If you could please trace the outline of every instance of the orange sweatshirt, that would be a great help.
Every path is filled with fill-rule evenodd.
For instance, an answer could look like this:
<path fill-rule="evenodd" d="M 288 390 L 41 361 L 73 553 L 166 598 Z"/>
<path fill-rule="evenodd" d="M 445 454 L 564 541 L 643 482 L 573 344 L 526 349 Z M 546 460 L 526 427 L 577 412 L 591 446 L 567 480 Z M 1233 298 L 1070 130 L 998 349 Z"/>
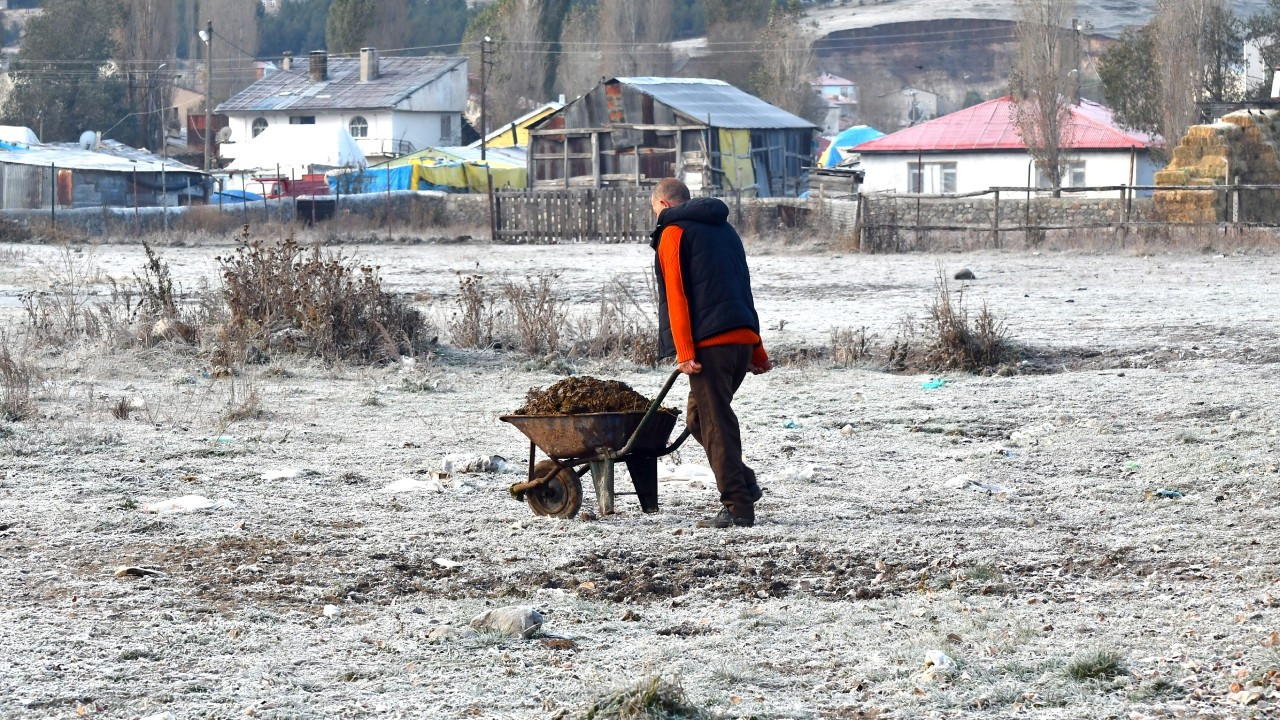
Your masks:
<path fill-rule="evenodd" d="M 677 353 L 677 363 L 696 359 L 696 348 L 736 344 L 753 345 L 752 364 L 759 365 L 768 362 L 768 357 L 759 335 L 749 328 L 741 328 L 718 334 L 695 343 L 692 336 L 692 328 L 687 298 L 685 294 L 680 259 L 680 249 L 683 229 L 676 225 L 670 225 L 663 229 L 658 248 L 658 258 L 662 271 L 672 334 Z"/>

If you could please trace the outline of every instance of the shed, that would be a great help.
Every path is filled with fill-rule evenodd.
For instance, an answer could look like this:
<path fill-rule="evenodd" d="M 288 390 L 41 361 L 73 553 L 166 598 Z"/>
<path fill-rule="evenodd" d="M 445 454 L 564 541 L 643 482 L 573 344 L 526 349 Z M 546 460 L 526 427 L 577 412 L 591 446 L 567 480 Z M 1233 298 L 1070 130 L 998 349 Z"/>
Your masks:
<path fill-rule="evenodd" d="M 681 177 L 695 194 L 719 193 L 740 190 L 762 196 L 797 196 L 807 189 L 808 169 L 814 155 L 815 125 L 720 80 L 695 78 L 617 77 L 607 81 L 532 126 L 529 162 L 530 183 L 535 188 L 638 186 L 652 184 L 665 177 Z"/>
<path fill-rule="evenodd" d="M 32 144 L 0 143 L 0 209 L 36 209 L 56 207 L 153 207 L 183 205 L 204 201 L 209 190 L 208 176 L 194 167 L 110 140 L 104 140 L 88 148 L 73 144 Z"/>

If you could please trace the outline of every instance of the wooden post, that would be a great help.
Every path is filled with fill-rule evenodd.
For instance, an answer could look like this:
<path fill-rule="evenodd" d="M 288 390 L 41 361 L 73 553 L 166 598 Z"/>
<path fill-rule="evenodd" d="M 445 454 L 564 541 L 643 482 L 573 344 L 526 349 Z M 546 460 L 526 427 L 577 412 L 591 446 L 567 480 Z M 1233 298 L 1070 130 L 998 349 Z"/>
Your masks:
<path fill-rule="evenodd" d="M 601 169 L 600 146 L 599 131 L 591 130 L 591 146 L 593 179 L 593 184 L 596 189 L 601 188 Z"/>
<path fill-rule="evenodd" d="M 675 177 L 679 179 L 683 182 L 684 166 L 684 161 L 682 148 L 683 144 L 683 130 L 677 130 L 675 136 L 675 150 L 676 154 L 675 163 Z"/>
<path fill-rule="evenodd" d="M 133 169 L 133 201 L 135 213 L 135 231 L 140 235 L 141 233 L 139 208 L 137 170 L 135 165 Z"/>
<path fill-rule="evenodd" d="M 57 173 L 56 164 L 51 163 L 51 194 L 50 198 L 51 212 L 51 226 L 56 229 L 56 215 L 57 193 Z"/>
<path fill-rule="evenodd" d="M 569 135 L 567 129 L 564 136 L 563 149 L 562 153 L 563 157 L 563 187 L 568 188 L 570 184 L 569 153 Z"/>
<path fill-rule="evenodd" d="M 993 216 L 992 237 L 994 249 L 1000 249 L 1000 189 L 995 189 L 994 193 Z"/>
<path fill-rule="evenodd" d="M 1240 230 L 1242 197 L 1239 185 L 1241 179 L 1237 176 L 1232 187 L 1232 215 L 1231 219 L 1234 226 L 1233 228 L 1238 234 Z"/>

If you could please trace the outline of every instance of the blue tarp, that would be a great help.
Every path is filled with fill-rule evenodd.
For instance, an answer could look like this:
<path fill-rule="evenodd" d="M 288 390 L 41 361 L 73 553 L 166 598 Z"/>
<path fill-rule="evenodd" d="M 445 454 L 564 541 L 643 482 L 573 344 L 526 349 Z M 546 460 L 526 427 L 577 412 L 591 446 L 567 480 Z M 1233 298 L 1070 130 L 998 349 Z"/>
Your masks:
<path fill-rule="evenodd" d="M 883 133 L 867 125 L 857 125 L 848 128 L 838 133 L 819 158 L 821 167 L 833 167 L 837 165 L 841 158 L 838 148 L 854 148 L 858 145 L 883 136 Z"/>
<path fill-rule="evenodd" d="M 412 188 L 413 174 L 413 165 L 397 167 L 378 167 L 332 175 L 327 179 L 332 193 L 339 194 L 349 194 L 383 192 L 391 190 L 437 189 L 439 188 Z"/>
<path fill-rule="evenodd" d="M 263 196 L 252 192 L 240 190 L 229 189 L 224 191 L 211 194 L 209 202 L 212 204 L 221 204 L 239 203 L 261 201 Z"/>

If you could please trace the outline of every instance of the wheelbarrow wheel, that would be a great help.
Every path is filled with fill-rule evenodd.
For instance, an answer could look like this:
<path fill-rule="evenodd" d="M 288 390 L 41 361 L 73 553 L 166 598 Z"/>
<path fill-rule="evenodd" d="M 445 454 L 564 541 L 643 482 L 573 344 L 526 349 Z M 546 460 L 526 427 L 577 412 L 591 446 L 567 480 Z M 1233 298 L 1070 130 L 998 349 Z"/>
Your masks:
<path fill-rule="evenodd" d="M 582 499 L 582 491 L 579 474 L 570 469 L 562 469 L 544 484 L 532 489 L 525 493 L 526 500 L 533 512 L 538 515 L 555 517 L 565 519 L 575 517 L 580 510 Z M 535 465 L 534 476 L 539 479 L 556 471 L 557 465 L 553 460 L 542 460 Z"/>

